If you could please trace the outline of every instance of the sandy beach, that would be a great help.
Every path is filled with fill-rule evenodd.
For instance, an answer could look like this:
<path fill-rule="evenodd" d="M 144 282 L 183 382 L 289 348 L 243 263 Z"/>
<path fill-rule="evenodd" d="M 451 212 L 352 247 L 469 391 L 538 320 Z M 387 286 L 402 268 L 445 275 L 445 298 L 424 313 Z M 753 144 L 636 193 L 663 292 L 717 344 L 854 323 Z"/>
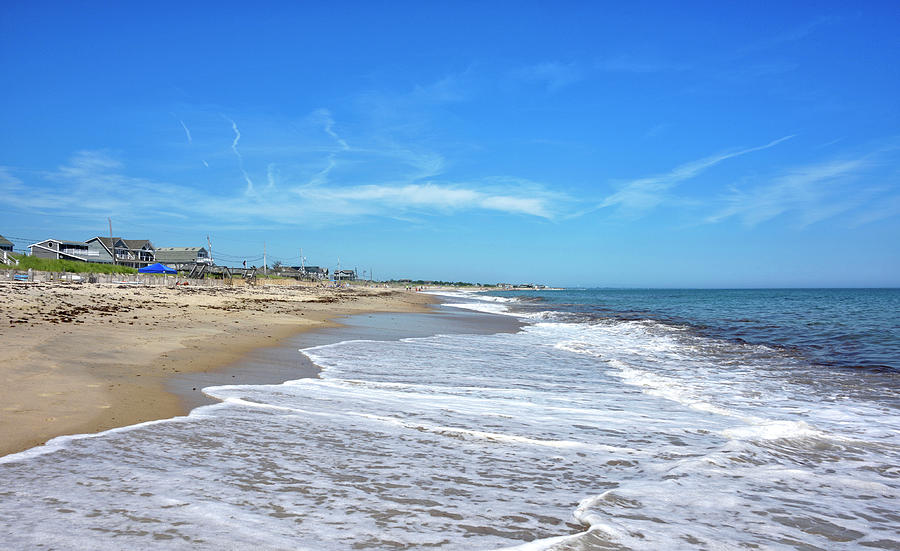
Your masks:
<path fill-rule="evenodd" d="M 368 312 L 428 312 L 432 297 L 413 292 L 373 288 L 326 289 L 317 287 L 273 286 L 226 288 L 166 287 L 45 283 L 29 284 L 1 282 L 0 311 L 0 456 L 27 449 L 60 435 L 94 432 L 183 414 L 202 401 L 198 380 L 206 384 L 234 382 L 235 372 L 223 370 L 252 351 L 271 346 L 306 330 L 336 325 L 335 318 Z"/>

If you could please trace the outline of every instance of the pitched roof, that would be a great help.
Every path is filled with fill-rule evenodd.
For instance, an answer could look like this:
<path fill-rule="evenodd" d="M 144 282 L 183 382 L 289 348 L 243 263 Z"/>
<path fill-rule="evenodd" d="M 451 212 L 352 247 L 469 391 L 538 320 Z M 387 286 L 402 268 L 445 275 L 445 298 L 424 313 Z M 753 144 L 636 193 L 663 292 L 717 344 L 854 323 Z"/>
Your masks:
<path fill-rule="evenodd" d="M 160 247 L 156 249 L 157 252 L 161 251 L 166 252 L 198 252 L 205 249 L 202 247 Z"/>
<path fill-rule="evenodd" d="M 143 239 L 139 240 L 123 239 L 120 237 L 109 237 L 97 236 L 87 241 L 97 240 L 110 251 L 113 242 L 117 243 L 122 242 L 126 248 L 133 250 L 138 250 L 142 248 L 146 245 L 148 245 L 152 248 L 152 244 L 149 240 Z"/>
<path fill-rule="evenodd" d="M 201 247 L 163 247 L 155 250 L 155 256 L 157 261 L 165 263 L 176 264 L 192 263 L 197 262 L 199 258 L 205 258 L 205 254 L 201 257 L 201 252 L 206 250 Z"/>
<path fill-rule="evenodd" d="M 98 236 L 93 238 L 87 241 L 98 240 L 102 245 L 108 249 L 110 249 L 113 243 L 119 241 L 124 241 L 119 237 L 111 237 L 113 238 L 107 237 Z"/>
<path fill-rule="evenodd" d="M 129 249 L 135 250 L 140 249 L 148 245 L 152 248 L 152 244 L 149 240 L 145 239 L 136 240 L 130 239 L 123 239 L 123 241 Z"/>
<path fill-rule="evenodd" d="M 50 238 L 29 245 L 29 247 L 42 246 L 46 243 L 55 242 L 64 245 L 70 245 L 88 248 L 88 244 L 86 242 L 74 241 L 62 240 L 58 239 Z"/>
<path fill-rule="evenodd" d="M 6 239 L 1 235 L 0 236 L 0 245 L 13 245 L 13 243 Z"/>

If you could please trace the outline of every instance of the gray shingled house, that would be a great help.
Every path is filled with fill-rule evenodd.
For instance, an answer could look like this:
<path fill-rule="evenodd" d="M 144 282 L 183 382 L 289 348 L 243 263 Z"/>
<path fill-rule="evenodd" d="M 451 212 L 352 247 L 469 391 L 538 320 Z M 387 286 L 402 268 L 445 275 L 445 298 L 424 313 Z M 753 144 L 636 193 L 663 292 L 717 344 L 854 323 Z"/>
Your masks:
<path fill-rule="evenodd" d="M 56 239 L 49 239 L 35 243 L 29 246 L 32 256 L 39 258 L 69 260 L 89 262 L 104 262 L 96 254 L 91 251 L 89 245 L 84 242 L 60 240 Z"/>
<path fill-rule="evenodd" d="M 117 264 L 139 268 L 158 262 L 155 258 L 155 249 L 149 240 L 130 240 L 117 237 L 104 237 L 98 236 L 90 239 L 86 242 L 93 256 L 99 259 L 94 262 L 113 263 L 113 251 L 115 251 L 115 260 Z"/>
<path fill-rule="evenodd" d="M 212 264 L 212 260 L 209 256 L 208 251 L 202 247 L 159 247 L 155 251 L 156 262 L 178 269 L 182 269 L 189 268 L 196 264 Z"/>

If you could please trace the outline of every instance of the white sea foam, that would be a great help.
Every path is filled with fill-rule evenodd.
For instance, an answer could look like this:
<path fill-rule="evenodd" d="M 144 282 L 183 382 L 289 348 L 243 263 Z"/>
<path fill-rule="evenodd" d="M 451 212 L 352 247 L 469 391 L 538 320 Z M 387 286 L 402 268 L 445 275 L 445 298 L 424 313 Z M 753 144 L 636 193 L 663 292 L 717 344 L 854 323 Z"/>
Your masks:
<path fill-rule="evenodd" d="M 771 440 L 787 438 L 798 438 L 821 437 L 825 436 L 823 432 L 812 429 L 806 422 L 800 421 L 763 421 L 758 424 L 723 430 L 722 434 L 729 438 L 740 439 L 750 439 Z"/>
<path fill-rule="evenodd" d="M 444 305 L 452 307 L 487 313 L 502 315 L 511 315 L 509 305 L 517 301 L 510 297 L 499 297 L 484 294 L 480 292 L 460 290 L 461 291 L 436 291 L 430 293 L 441 297 L 448 300 Z"/>
<path fill-rule="evenodd" d="M 486 313 L 502 315 L 510 314 L 509 307 L 506 305 L 501 303 L 487 302 L 449 302 L 444 305 L 459 308 Z"/>

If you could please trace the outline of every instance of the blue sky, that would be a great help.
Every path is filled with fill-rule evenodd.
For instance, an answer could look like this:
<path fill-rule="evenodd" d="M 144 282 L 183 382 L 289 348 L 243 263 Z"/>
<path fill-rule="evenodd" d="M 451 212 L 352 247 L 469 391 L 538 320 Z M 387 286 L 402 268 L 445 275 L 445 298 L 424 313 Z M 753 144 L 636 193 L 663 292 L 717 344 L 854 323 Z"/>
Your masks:
<path fill-rule="evenodd" d="M 900 13 L 897 2 L 773 3 L 766 7 L 728 3 L 471 2 L 229 3 L 78 3 L 4 2 L 0 24 L 0 232 L 21 247 L 48 237 L 77 240 L 108 234 L 108 216 L 118 236 L 150 239 L 157 246 L 204 246 L 209 235 L 218 262 L 260 264 L 264 243 L 270 261 L 298 264 L 301 247 L 308 264 L 373 269 L 376 277 L 640 287 L 895 286 L 900 284 Z"/>

